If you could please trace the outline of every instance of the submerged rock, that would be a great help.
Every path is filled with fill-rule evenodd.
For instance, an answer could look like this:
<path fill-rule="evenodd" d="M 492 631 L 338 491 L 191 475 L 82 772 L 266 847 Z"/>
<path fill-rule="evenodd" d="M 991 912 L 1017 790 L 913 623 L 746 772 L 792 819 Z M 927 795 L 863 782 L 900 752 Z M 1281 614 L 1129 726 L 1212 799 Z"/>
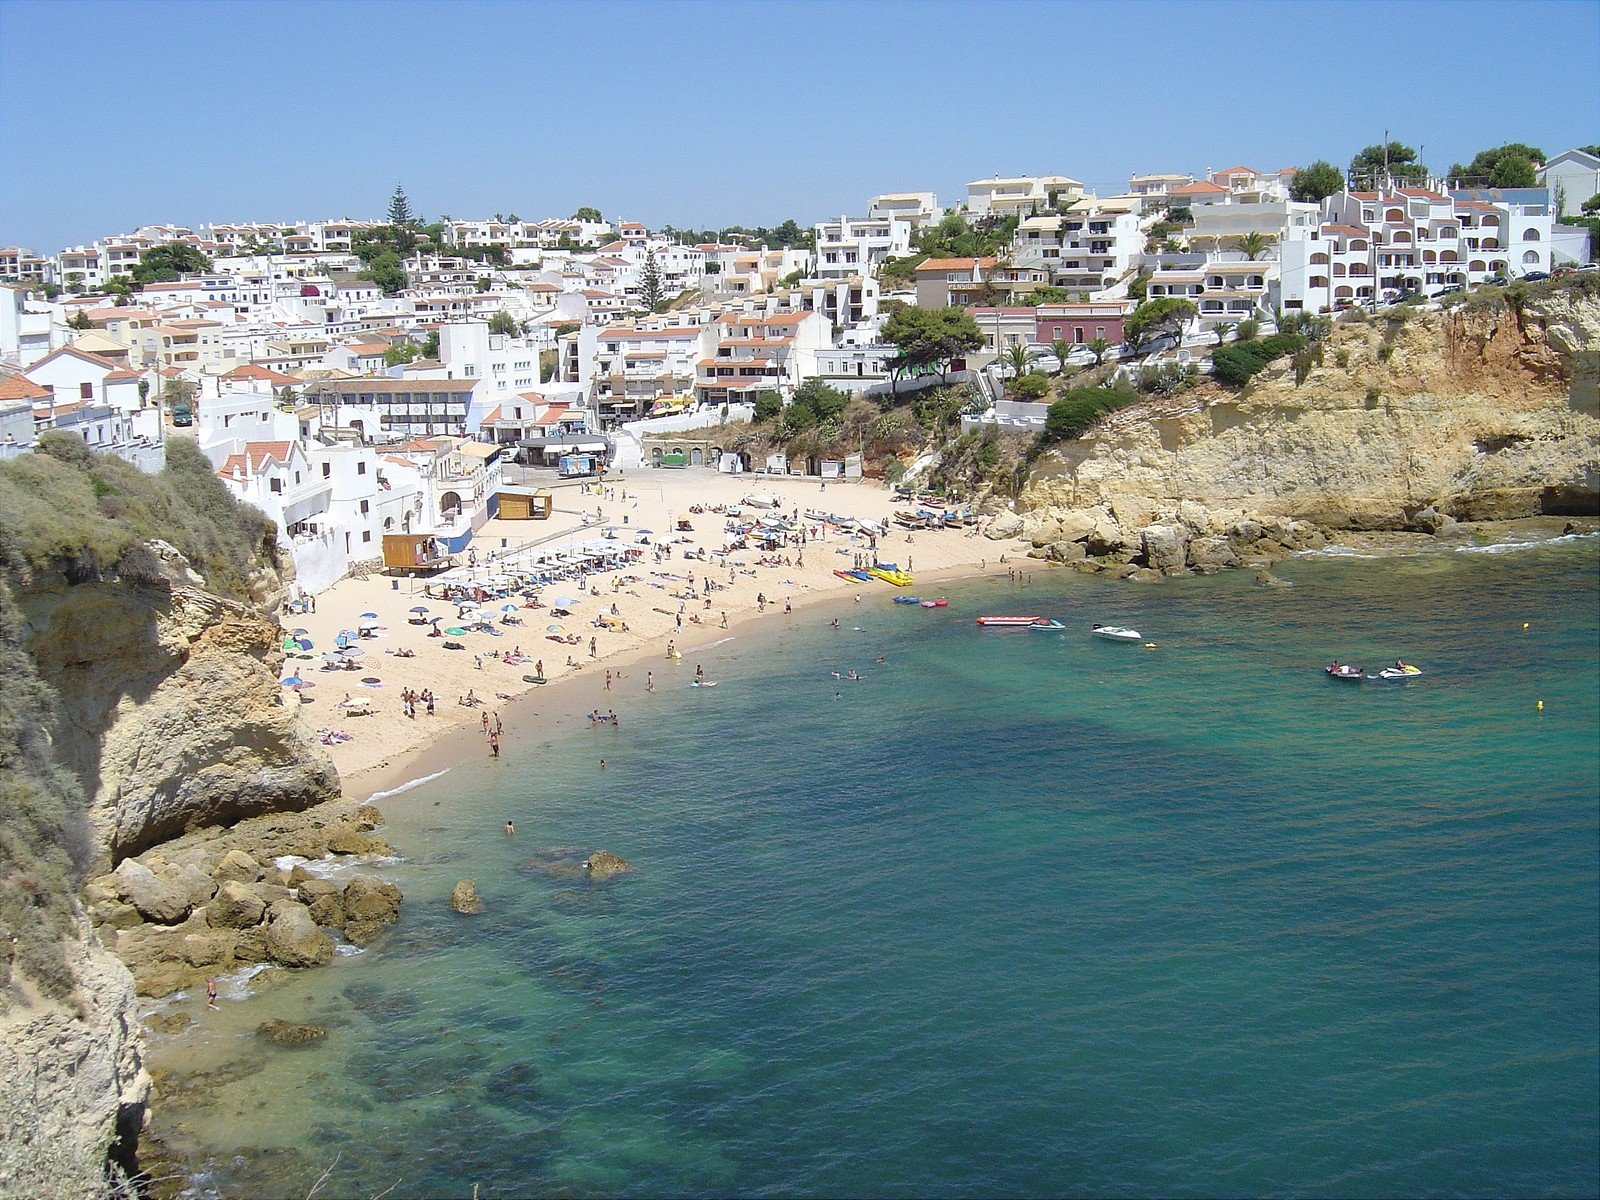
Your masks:
<path fill-rule="evenodd" d="M 327 1031 L 324 1027 L 306 1024 L 295 1024 L 279 1019 L 271 1019 L 260 1024 L 257 1028 L 257 1035 L 279 1046 L 300 1047 L 313 1044 L 324 1039 L 327 1035 Z"/>
<path fill-rule="evenodd" d="M 474 915 L 482 912 L 484 905 L 475 888 L 475 883 L 471 880 L 461 880 L 455 886 L 448 901 L 452 910 L 465 915 Z"/>
<path fill-rule="evenodd" d="M 600 881 L 631 869 L 631 863 L 607 851 L 601 850 L 590 854 L 583 865 L 591 880 Z"/>

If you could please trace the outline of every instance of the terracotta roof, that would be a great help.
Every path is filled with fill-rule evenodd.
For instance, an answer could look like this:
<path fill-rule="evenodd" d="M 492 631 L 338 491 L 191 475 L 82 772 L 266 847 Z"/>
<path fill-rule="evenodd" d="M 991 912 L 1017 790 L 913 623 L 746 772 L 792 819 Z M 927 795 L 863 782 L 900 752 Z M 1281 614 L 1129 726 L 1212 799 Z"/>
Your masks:
<path fill-rule="evenodd" d="M 981 257 L 979 258 L 956 258 L 930 259 L 925 261 L 917 267 L 917 271 L 946 271 L 973 268 L 979 266 L 987 268 L 994 266 L 998 260 L 992 257 Z"/>
<path fill-rule="evenodd" d="M 1251 167 L 1240 165 L 1209 173 L 1214 177 L 1219 176 L 1231 176 L 1237 174 L 1247 174 L 1253 176 L 1258 176 L 1262 173 Z"/>
<path fill-rule="evenodd" d="M 1337 224 L 1323 226 L 1323 232 L 1355 237 L 1370 237 L 1370 231 L 1356 226 Z"/>
<path fill-rule="evenodd" d="M 33 370 L 64 355 L 71 356 L 111 371 L 121 369 L 122 365 L 92 353 L 81 350 L 71 345 L 67 345 L 59 348 L 31 365 L 28 369 Z"/>
<path fill-rule="evenodd" d="M 289 441 L 248 442 L 243 452 L 230 455 L 216 473 L 223 476 L 232 476 L 240 471 L 259 472 L 267 462 L 288 463 L 294 443 Z"/>
<path fill-rule="evenodd" d="M 1167 195 L 1174 196 L 1197 195 L 1206 195 L 1224 193 L 1226 189 L 1217 184 L 1206 181 L 1201 181 L 1170 190 Z"/>
<path fill-rule="evenodd" d="M 8 401 L 25 400 L 30 401 L 42 399 L 47 400 L 53 397 L 52 390 L 35 383 L 20 374 L 0 379 L 0 401 Z"/>
<path fill-rule="evenodd" d="M 251 362 L 232 369 L 220 377 L 224 380 L 237 381 L 247 380 L 271 383 L 278 386 L 299 384 L 300 380 L 255 364 Z"/>

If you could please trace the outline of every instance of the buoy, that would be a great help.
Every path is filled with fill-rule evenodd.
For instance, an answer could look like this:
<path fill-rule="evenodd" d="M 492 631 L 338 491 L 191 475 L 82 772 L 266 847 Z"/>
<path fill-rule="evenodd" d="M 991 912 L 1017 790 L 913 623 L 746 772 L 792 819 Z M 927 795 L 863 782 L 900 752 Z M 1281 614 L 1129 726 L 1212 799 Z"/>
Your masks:
<path fill-rule="evenodd" d="M 1521 628 L 1525 631 L 1529 629 L 1529 622 L 1524 621 Z"/>
<path fill-rule="evenodd" d="M 1542 699 L 1538 700 L 1536 705 L 1537 711 L 1542 712 L 1544 711 L 1544 703 Z"/>
<path fill-rule="evenodd" d="M 1144 644 L 1144 648 L 1152 649 L 1157 648 L 1157 644 L 1153 642 L 1148 642 Z"/>

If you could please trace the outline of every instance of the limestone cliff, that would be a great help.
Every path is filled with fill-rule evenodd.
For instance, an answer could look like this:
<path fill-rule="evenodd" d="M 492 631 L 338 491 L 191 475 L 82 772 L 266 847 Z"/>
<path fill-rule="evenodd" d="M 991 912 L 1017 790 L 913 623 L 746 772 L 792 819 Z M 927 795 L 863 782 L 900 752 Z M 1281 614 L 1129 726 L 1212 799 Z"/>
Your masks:
<path fill-rule="evenodd" d="M 1504 519 L 1544 513 L 1593 513 L 1600 493 L 1600 407 L 1595 398 L 1593 351 L 1600 346 L 1600 297 L 1566 288 L 1518 303 L 1335 324 L 1316 365 L 1298 381 L 1287 359 L 1269 365 L 1240 392 L 1209 383 L 1171 399 L 1138 404 L 1115 413 L 1082 438 L 1043 456 L 1019 499 L 1020 531 L 1042 549 L 1058 542 L 1062 520 L 1075 529 L 1107 516 L 1121 536 L 1101 539 L 1103 551 L 1139 562 L 1143 530 L 1152 524 L 1183 525 L 1193 535 L 1234 538 L 1240 521 L 1303 519 L 1323 529 L 1429 529 L 1451 520 Z"/>
<path fill-rule="evenodd" d="M 75 995 L 68 1001 L 50 1000 L 21 982 L 10 1008 L 0 1010 L 0 1196 L 77 1198 L 105 1193 L 107 1157 L 124 1167 L 130 1167 L 151 1084 L 140 1055 L 134 981 L 123 964 L 104 950 L 82 922 L 64 944 Z"/>
<path fill-rule="evenodd" d="M 193 828 L 232 822 L 258 814 L 301 809 L 338 795 L 338 777 L 322 746 L 309 738 L 279 698 L 278 677 L 283 658 L 276 623 L 253 606 L 215 596 L 190 582 L 187 566 L 170 548 L 157 548 L 141 569 L 127 569 L 115 579 L 31 588 L 18 597 L 32 632 L 31 648 L 41 676 L 60 696 L 64 719 L 57 755 L 82 779 L 103 860 L 112 863 Z"/>

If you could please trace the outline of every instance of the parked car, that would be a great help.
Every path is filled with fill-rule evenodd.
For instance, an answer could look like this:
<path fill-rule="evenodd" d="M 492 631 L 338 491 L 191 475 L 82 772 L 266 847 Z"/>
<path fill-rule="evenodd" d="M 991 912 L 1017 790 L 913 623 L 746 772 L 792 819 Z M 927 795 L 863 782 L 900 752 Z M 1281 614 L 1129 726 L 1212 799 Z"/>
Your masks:
<path fill-rule="evenodd" d="M 1572 269 L 1575 273 L 1588 272 L 1592 272 L 1600 270 L 1600 263 L 1589 263 L 1576 266 Z"/>
<path fill-rule="evenodd" d="M 1550 277 L 1549 273 L 1541 271 L 1529 272 L 1522 276 L 1523 280 L 1527 282 L 1534 282 L 1546 279 Z"/>

